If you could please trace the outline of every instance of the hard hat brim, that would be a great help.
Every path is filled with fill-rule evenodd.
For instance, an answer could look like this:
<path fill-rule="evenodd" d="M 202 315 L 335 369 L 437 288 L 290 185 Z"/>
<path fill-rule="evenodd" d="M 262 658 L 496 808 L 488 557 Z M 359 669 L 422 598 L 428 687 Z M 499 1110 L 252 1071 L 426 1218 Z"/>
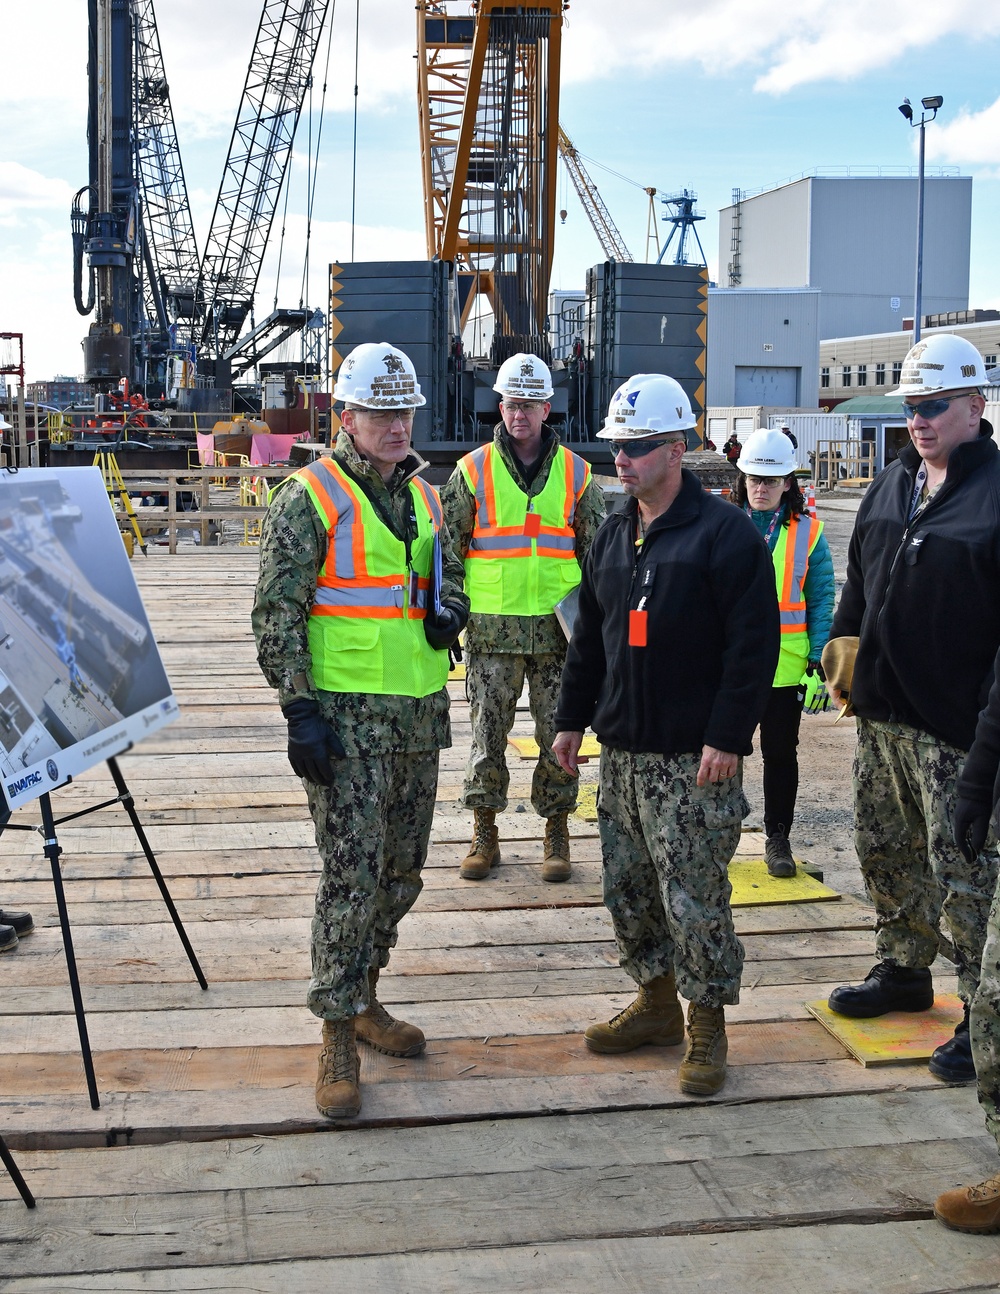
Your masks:
<path fill-rule="evenodd" d="M 635 440 L 664 437 L 665 436 L 684 435 L 695 427 L 697 423 L 693 423 L 688 426 L 672 428 L 668 430 L 656 430 L 618 427 L 608 428 L 607 425 L 597 432 L 595 438 L 607 440 Z"/>

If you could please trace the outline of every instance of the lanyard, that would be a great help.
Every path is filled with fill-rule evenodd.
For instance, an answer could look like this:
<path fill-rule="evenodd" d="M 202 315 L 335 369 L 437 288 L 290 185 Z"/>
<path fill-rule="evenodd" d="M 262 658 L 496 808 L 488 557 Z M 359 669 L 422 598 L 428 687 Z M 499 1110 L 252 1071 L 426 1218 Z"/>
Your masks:
<path fill-rule="evenodd" d="M 773 514 L 770 522 L 764 534 L 764 541 L 770 550 L 771 545 L 770 542 L 775 531 L 782 518 L 784 511 L 784 506 L 782 503 Z M 747 515 L 752 517 L 753 510 L 748 503 L 744 505 Z"/>
<path fill-rule="evenodd" d="M 921 505 L 921 496 L 927 481 L 927 469 L 922 463 L 916 474 L 914 488 L 911 498 L 907 521 L 908 525 L 929 499 Z"/>

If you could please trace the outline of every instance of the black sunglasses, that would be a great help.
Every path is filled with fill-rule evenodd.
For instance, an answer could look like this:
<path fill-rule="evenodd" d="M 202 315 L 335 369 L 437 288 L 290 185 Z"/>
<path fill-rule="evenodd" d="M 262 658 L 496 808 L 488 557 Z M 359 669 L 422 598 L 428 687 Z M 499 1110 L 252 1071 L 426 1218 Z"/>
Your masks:
<path fill-rule="evenodd" d="M 680 443 L 679 437 L 664 439 L 610 440 L 610 445 L 613 457 L 622 451 L 630 460 L 640 458 L 665 445 L 673 443 Z"/>
<path fill-rule="evenodd" d="M 918 414 L 926 419 L 932 419 L 944 413 L 953 401 L 968 395 L 974 395 L 976 392 L 965 392 L 949 397 L 945 397 L 924 400 L 916 405 L 903 401 L 902 406 L 906 418 L 912 418 Z"/>

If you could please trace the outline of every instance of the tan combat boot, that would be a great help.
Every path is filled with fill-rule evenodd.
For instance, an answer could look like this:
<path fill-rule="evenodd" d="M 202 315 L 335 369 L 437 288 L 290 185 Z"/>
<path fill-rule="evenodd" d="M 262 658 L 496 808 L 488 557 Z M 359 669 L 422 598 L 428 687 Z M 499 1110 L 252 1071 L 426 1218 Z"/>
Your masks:
<path fill-rule="evenodd" d="M 725 1082 L 728 1045 L 725 1030 L 724 1008 L 704 1006 L 691 1002 L 688 1009 L 688 1049 L 679 1069 L 679 1087 L 682 1092 L 700 1096 L 710 1096 L 719 1091 Z"/>
<path fill-rule="evenodd" d="M 935 1216 L 947 1226 L 955 1230 L 975 1234 L 994 1234 L 1000 1231 L 1000 1173 L 981 1183 L 948 1191 L 939 1196 L 934 1205 Z"/>
<path fill-rule="evenodd" d="M 394 1019 L 377 1000 L 376 993 L 379 971 L 373 968 L 368 971 L 369 997 L 369 1007 L 355 1018 L 355 1028 L 357 1037 L 378 1051 L 397 1057 L 411 1057 L 421 1054 L 425 1047 L 425 1036 L 417 1026 Z"/>
<path fill-rule="evenodd" d="M 359 1082 L 360 1065 L 355 1042 L 355 1021 L 351 1019 L 323 1022 L 323 1047 L 319 1059 L 319 1068 L 316 1086 L 316 1101 L 319 1112 L 327 1118 L 349 1118 L 357 1115 L 361 1107 L 361 1094 Z"/>
<path fill-rule="evenodd" d="M 672 972 L 639 987 L 636 999 L 621 1012 L 606 1023 L 593 1024 L 585 1031 L 584 1040 L 590 1050 L 602 1053 L 623 1053 L 645 1044 L 661 1046 L 676 1046 L 684 1040 L 684 1017 L 676 992 L 675 976 Z"/>
<path fill-rule="evenodd" d="M 465 879 L 479 880 L 488 877 L 491 868 L 500 863 L 498 831 L 495 825 L 496 810 L 477 808 L 474 812 L 474 831 L 469 853 L 462 861 L 460 868 L 460 876 Z"/>
<path fill-rule="evenodd" d="M 561 882 L 567 880 L 571 875 L 570 845 L 568 825 L 568 812 L 562 812 L 546 820 L 544 843 L 544 855 L 542 869 L 542 880 L 548 882 Z"/>

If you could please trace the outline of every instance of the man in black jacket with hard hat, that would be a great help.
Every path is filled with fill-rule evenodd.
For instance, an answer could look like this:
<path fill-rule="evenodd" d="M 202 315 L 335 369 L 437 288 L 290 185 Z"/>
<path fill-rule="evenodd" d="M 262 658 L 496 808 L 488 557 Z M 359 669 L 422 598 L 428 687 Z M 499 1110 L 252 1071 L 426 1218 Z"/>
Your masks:
<path fill-rule="evenodd" d="M 863 877 L 877 914 L 876 949 L 880 960 L 862 984 L 837 988 L 828 999 L 832 1011 L 858 1018 L 931 1008 L 934 996 L 930 967 L 941 947 L 940 921 L 948 927 L 965 1013 L 953 1036 L 933 1053 L 930 1071 L 948 1082 L 975 1078 L 969 1039 L 969 1006 L 978 986 L 987 918 L 997 879 L 997 851 L 988 847 L 967 861 L 953 841 L 954 785 L 974 736 L 977 714 L 987 700 L 1000 635 L 1000 459 L 989 422 L 983 421 L 985 370 L 979 351 L 965 339 L 943 332 L 913 346 L 903 364 L 900 386 L 911 442 L 871 485 L 860 508 L 850 546 L 846 582 L 830 634 L 834 651 L 839 639 L 858 640 L 849 698 L 858 718 L 858 742 L 854 768 L 855 840 Z"/>
<path fill-rule="evenodd" d="M 631 500 L 601 526 L 583 565 L 578 614 L 568 652 L 555 719 L 560 731 L 552 748 L 565 769 L 575 774 L 584 730 L 590 725 L 602 744 L 598 814 L 603 856 L 604 896 L 613 920 L 622 965 L 639 986 L 636 1000 L 614 1018 L 587 1028 L 585 1042 L 594 1052 L 625 1052 L 645 1044 L 669 1046 L 684 1042 L 685 1028 L 677 990 L 688 1000 L 687 1050 L 679 1071 L 680 1090 L 703 1097 L 719 1090 L 725 1080 L 727 1047 L 723 1008 L 738 1001 L 744 950 L 733 928 L 727 872 L 748 808 L 742 789 L 742 762 L 769 695 L 778 657 L 779 621 L 773 566 L 758 531 L 743 512 L 704 491 L 696 475 L 681 468 L 687 432 L 696 422 L 680 384 L 665 375 L 642 375 L 618 388 L 600 437 L 611 441 L 619 479 Z"/>

